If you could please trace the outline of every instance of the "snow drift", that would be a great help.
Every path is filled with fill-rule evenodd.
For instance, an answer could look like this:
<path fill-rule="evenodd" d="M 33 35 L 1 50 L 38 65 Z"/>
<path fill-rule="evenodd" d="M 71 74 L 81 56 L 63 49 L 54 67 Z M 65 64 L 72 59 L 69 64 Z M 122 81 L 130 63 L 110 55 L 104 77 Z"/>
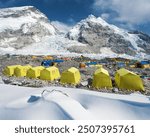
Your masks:
<path fill-rule="evenodd" d="M 20 87 L 1 84 L 0 87 L 0 119 L 21 120 L 40 120 L 42 119 L 47 120 L 51 119 L 52 120 L 105 120 L 103 119 L 110 120 L 129 120 L 150 119 L 150 97 L 139 94 L 138 93 L 129 95 L 122 95 L 103 93 L 79 89 L 56 87 L 34 88 Z M 48 92 L 45 91 L 41 96 L 41 94 L 45 88 Z M 56 90 L 52 92 L 53 88 Z"/>

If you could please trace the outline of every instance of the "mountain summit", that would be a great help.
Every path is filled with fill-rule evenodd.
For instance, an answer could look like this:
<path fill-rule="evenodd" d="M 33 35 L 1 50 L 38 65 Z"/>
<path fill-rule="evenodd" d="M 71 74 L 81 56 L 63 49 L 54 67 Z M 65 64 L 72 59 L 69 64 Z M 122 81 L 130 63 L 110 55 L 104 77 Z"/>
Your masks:
<path fill-rule="evenodd" d="M 43 37 L 48 36 L 55 35 L 57 32 L 56 28 L 51 24 L 46 16 L 34 7 L 32 6 L 26 6 L 24 7 L 18 7 L 2 9 L 0 11 L 0 47 L 4 48 L 4 49 L 8 48 L 19 49 L 27 46 L 33 43 L 40 42 Z"/>
<path fill-rule="evenodd" d="M 76 25 L 68 32 L 67 36 L 69 39 L 76 40 L 82 43 L 88 44 L 89 48 L 95 53 L 101 53 L 109 51 L 119 54 L 125 54 L 129 55 L 134 56 L 137 54 L 143 53 L 144 54 L 150 54 L 150 38 L 149 36 L 142 33 L 136 32 L 129 32 L 116 26 L 109 24 L 100 17 L 96 18 L 95 16 L 91 15 L 87 18 L 83 20 L 82 20 Z"/>
<path fill-rule="evenodd" d="M 106 55 L 124 55 L 122 54 L 139 57 L 150 55 L 150 36 L 141 32 L 136 31 L 132 32 L 129 32 L 114 25 L 108 23 L 100 17 L 96 17 L 92 15 L 90 15 L 85 19 L 82 20 L 78 23 L 66 33 L 62 33 L 61 26 L 60 28 L 56 27 L 55 23 L 52 24 L 46 16 L 36 8 L 32 6 L 25 6 L 23 7 L 19 7 L 0 9 L 0 54 L 10 53 L 13 54 L 63 54 L 74 54 L 78 55 L 85 54 L 91 56 L 90 54 Z"/>

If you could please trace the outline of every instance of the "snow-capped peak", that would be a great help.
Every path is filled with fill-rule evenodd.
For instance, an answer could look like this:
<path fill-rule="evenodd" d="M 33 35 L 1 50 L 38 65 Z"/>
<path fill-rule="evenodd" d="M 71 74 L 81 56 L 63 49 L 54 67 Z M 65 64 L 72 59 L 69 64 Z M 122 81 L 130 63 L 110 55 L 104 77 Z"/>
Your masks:
<path fill-rule="evenodd" d="M 52 25 L 48 19 L 44 14 L 34 7 L 32 6 L 25 6 L 21 7 L 17 7 L 0 9 L 0 47 L 4 48 L 9 47 L 14 47 L 18 49 L 29 45 L 33 43 L 40 42 L 43 37 L 57 34 L 57 32 L 56 28 Z"/>
<path fill-rule="evenodd" d="M 91 21 L 96 19 L 96 17 L 92 14 L 90 14 L 87 18 L 82 20 L 83 21 Z"/>
<path fill-rule="evenodd" d="M 114 33 L 121 35 L 123 38 L 129 41 L 130 41 L 130 42 L 132 45 L 131 49 L 132 48 L 135 50 L 139 51 L 142 49 L 138 47 L 136 41 L 138 41 L 138 37 L 136 35 L 130 34 L 129 35 L 128 31 L 118 27 L 114 25 L 108 23 L 103 19 L 100 17 L 97 18 L 93 15 L 89 15 L 87 19 L 84 20 L 84 22 L 90 22 L 101 25 L 104 27 L 106 27 L 106 26 L 110 28 L 110 29 L 114 31 Z"/>
<path fill-rule="evenodd" d="M 48 19 L 44 14 L 34 7 L 32 6 L 25 6 L 21 7 L 17 7 L 9 8 L 0 9 L 0 32 L 2 32 L 9 29 L 14 31 L 19 29 L 23 26 L 25 25 L 28 26 L 33 26 L 38 23 L 42 26 L 49 31 L 49 33 L 53 35 L 54 33 L 55 35 L 56 31 L 53 25 L 51 24 L 50 23 Z M 29 29 L 30 31 L 30 28 Z"/>
<path fill-rule="evenodd" d="M 140 39 L 138 35 L 130 33 L 128 33 L 128 31 L 111 24 L 107 23 L 105 20 L 100 17 L 96 17 L 93 15 L 89 15 L 87 18 L 82 20 L 69 31 L 67 35 L 69 39 L 76 40 L 80 41 L 80 42 L 88 44 L 94 48 L 93 45 L 97 48 L 96 46 L 100 47 L 100 52 L 101 50 L 101 48 L 105 47 L 105 49 L 108 48 L 114 50 L 112 51 L 118 54 L 126 54 L 135 56 L 136 54 L 140 54 L 142 51 L 144 54 L 148 51 L 145 48 L 145 46 L 142 46 L 144 42 Z M 94 50 L 97 51 L 97 49 Z"/>
<path fill-rule="evenodd" d="M 78 23 L 77 24 L 78 26 L 84 24 L 88 23 L 86 22 L 91 22 L 99 24 L 103 26 L 110 26 L 110 24 L 108 24 L 105 20 L 100 17 L 95 17 L 94 15 L 90 14 L 87 18 L 82 20 Z"/>
<path fill-rule="evenodd" d="M 2 18 L 6 16 L 7 17 L 11 17 L 9 16 L 14 17 L 18 17 L 14 15 L 18 14 L 19 11 L 21 15 L 21 12 L 23 15 L 23 12 L 28 11 L 28 15 L 35 10 L 37 11 L 37 9 L 33 6 L 23 6 L 21 7 L 16 7 L 6 8 L 0 9 L 0 18 Z M 39 12 L 40 16 L 43 16 L 44 18 L 44 14 Z M 19 18 L 19 15 L 18 16 Z"/>
<path fill-rule="evenodd" d="M 109 25 L 105 20 L 100 17 L 95 17 L 95 16 L 91 14 L 92 15 L 90 15 L 84 20 L 82 20 L 86 22 L 89 21 L 95 23 L 101 24 L 103 26 L 109 26 Z"/>
<path fill-rule="evenodd" d="M 19 7 L 12 7 L 6 8 L 2 8 L 1 11 L 5 11 L 8 10 L 6 11 L 11 10 L 17 11 L 20 10 L 26 10 L 30 8 L 34 8 L 34 6 L 21 6 Z"/>
<path fill-rule="evenodd" d="M 141 34 L 132 33 L 128 33 L 127 30 L 122 29 L 114 25 L 109 24 L 105 20 L 100 17 L 95 17 L 94 15 L 90 15 L 85 19 L 82 20 L 78 23 L 68 32 L 67 31 L 71 28 L 61 23 L 56 21 L 51 23 L 46 16 L 33 6 L 25 6 L 23 7 L 19 7 L 0 9 L 0 54 L 4 51 L 8 52 L 8 50 L 17 54 L 16 50 L 23 55 L 26 51 L 30 51 L 32 49 L 42 49 L 37 51 L 38 52 L 43 53 L 42 51 L 52 51 L 50 54 L 54 52 L 53 49 L 55 49 L 60 53 L 60 49 L 64 49 L 61 51 L 65 52 L 67 51 L 75 53 L 99 54 L 109 52 L 109 54 L 121 55 L 125 54 L 127 55 L 134 56 L 141 53 L 141 55 L 149 53 L 150 38 L 146 36 L 147 42 L 145 39 L 145 35 Z M 60 30 L 65 27 L 66 31 Z M 36 52 L 35 50 L 33 50 L 32 54 Z M 24 48 L 24 52 L 20 52 L 23 50 Z M 65 33 L 67 33 L 65 38 Z M 141 39 L 139 38 L 141 35 Z"/>
<path fill-rule="evenodd" d="M 89 23 L 94 23 L 105 27 L 106 26 L 112 26 L 110 25 L 104 20 L 100 17 L 96 18 L 95 16 L 91 14 L 92 15 L 90 15 L 85 19 L 82 20 L 69 31 L 68 35 L 70 39 L 78 40 L 78 37 L 80 33 L 82 27 L 83 28 L 89 28 L 89 27 L 88 23 L 91 22 Z"/>

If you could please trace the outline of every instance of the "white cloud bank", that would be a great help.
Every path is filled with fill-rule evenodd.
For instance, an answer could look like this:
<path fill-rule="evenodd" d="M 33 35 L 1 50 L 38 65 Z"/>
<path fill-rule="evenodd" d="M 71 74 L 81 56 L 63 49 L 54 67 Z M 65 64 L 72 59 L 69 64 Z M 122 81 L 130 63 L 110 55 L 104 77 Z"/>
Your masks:
<path fill-rule="evenodd" d="M 122 22 L 126 22 L 132 24 L 138 25 L 139 24 L 150 22 L 150 0 L 95 0 L 95 1 L 93 5 L 93 9 L 96 11 L 102 11 L 105 13 L 106 10 L 110 10 L 116 12 L 117 14 L 117 16 L 113 19 L 116 21 Z M 111 14 L 110 12 L 109 14 Z"/>

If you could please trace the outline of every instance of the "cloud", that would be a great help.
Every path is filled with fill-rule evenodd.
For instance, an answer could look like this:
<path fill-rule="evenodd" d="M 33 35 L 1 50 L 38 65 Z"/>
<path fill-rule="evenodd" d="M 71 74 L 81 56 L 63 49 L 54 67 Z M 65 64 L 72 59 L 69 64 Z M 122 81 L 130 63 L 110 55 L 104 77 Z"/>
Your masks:
<path fill-rule="evenodd" d="M 64 33 L 67 33 L 72 27 L 72 26 L 58 21 L 53 21 L 51 22 L 52 24 L 53 25 L 60 31 Z"/>
<path fill-rule="evenodd" d="M 102 13 L 101 16 L 101 18 L 105 19 L 103 20 L 108 20 L 110 16 L 108 13 Z"/>
<path fill-rule="evenodd" d="M 109 11 L 110 14 L 115 13 L 114 20 L 120 22 L 126 22 L 130 24 L 134 24 L 136 25 L 144 23 L 150 22 L 150 0 L 95 0 L 93 5 L 93 9 L 98 12 L 101 12 L 106 13 L 104 12 Z"/>
<path fill-rule="evenodd" d="M 74 25 L 76 22 L 73 17 L 70 17 L 67 21 L 70 25 Z"/>

